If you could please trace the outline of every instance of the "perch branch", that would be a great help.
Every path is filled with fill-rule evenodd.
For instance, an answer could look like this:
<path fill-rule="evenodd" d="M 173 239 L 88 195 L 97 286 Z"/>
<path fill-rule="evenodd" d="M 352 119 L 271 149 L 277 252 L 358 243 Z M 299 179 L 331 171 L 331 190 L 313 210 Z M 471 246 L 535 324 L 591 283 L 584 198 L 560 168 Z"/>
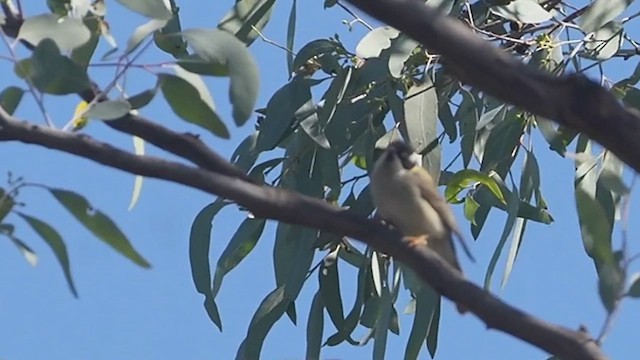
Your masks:
<path fill-rule="evenodd" d="M 65 152 L 134 174 L 171 181 L 231 200 L 246 208 L 256 216 L 314 228 L 357 239 L 395 258 L 411 267 L 421 279 L 447 298 L 465 307 L 485 322 L 488 327 L 503 331 L 564 359 L 606 359 L 595 342 L 584 333 L 548 323 L 507 304 L 476 285 L 470 282 L 429 249 L 412 247 L 397 233 L 377 222 L 361 217 L 348 210 L 334 206 L 322 200 L 277 188 L 257 185 L 227 174 L 214 172 L 155 157 L 134 155 L 85 135 L 72 133 L 46 128 L 13 118 L 0 107 L 0 141 L 19 141 Z"/>

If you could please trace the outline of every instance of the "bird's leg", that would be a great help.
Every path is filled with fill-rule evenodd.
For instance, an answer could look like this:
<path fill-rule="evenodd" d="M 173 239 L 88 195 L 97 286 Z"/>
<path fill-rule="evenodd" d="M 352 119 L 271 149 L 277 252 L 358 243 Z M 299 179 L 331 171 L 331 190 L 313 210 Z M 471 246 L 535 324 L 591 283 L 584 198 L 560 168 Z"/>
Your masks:
<path fill-rule="evenodd" d="M 424 234 L 425 235 L 410 236 L 406 236 L 402 239 L 406 241 L 407 241 L 410 247 L 427 246 L 428 244 L 428 235 Z"/>

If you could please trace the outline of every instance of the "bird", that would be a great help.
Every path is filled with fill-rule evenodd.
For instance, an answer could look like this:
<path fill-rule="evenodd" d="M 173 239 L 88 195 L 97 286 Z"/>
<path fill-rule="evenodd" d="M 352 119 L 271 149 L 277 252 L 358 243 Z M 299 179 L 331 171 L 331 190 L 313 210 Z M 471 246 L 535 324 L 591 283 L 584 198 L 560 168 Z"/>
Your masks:
<path fill-rule="evenodd" d="M 409 241 L 412 246 L 425 245 L 439 255 L 458 271 L 463 272 L 454 248 L 453 235 L 458 238 L 466 254 L 473 260 L 471 253 L 465 243 L 450 206 L 438 192 L 435 182 L 428 172 L 420 165 L 421 161 L 420 156 L 414 152 L 410 146 L 401 140 L 393 140 L 376 161 L 372 169 L 370 179 L 370 185 L 373 201 L 377 209 L 377 213 L 383 220 L 399 230 Z"/>

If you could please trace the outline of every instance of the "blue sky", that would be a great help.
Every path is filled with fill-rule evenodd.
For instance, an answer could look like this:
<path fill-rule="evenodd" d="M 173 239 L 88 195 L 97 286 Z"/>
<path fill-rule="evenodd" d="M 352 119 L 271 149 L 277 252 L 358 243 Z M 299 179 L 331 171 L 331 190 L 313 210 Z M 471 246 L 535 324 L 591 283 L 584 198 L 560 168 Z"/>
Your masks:
<path fill-rule="evenodd" d="M 10 171 L 30 181 L 74 190 L 86 196 L 94 206 L 109 214 L 153 267 L 150 271 L 138 267 L 114 252 L 89 234 L 46 192 L 36 188 L 23 189 L 19 199 L 27 205 L 22 211 L 43 219 L 55 226 L 65 239 L 70 254 L 72 271 L 81 298 L 75 300 L 68 290 L 59 265 L 44 242 L 14 216 L 7 220 L 17 225 L 17 235 L 35 250 L 40 258 L 37 267 L 30 266 L 7 240 L 0 243 L 0 359 L 232 359 L 245 334 L 250 320 L 262 298 L 274 288 L 272 253 L 274 223 L 270 223 L 254 251 L 227 276 L 217 299 L 225 331 L 219 332 L 210 322 L 202 306 L 202 298 L 194 289 L 188 260 L 188 238 L 190 225 L 198 211 L 212 200 L 210 195 L 165 182 L 146 178 L 141 199 L 133 211 L 127 211 L 134 176 L 65 154 L 19 143 L 0 143 L 0 172 Z M 498 287 L 505 259 L 499 263 L 494 290 L 496 295 L 534 315 L 575 329 L 582 324 L 597 335 L 606 315 L 597 294 L 595 270 L 582 248 L 573 196 L 573 161 L 551 153 L 538 135 L 535 152 L 541 167 L 543 192 L 556 222 L 550 226 L 530 223 L 512 276 L 504 289 Z M 488 329 L 472 315 L 460 316 L 446 300 L 441 324 L 438 358 L 545 359 L 545 353 L 507 335 Z M 196 131 L 214 149 L 228 158 L 240 141 L 254 129 L 251 121 L 242 128 L 233 128 L 225 79 L 207 79 L 219 112 L 233 130 L 231 140 L 220 140 L 178 119 L 159 97 L 142 114 L 178 131 Z M 264 344 L 263 359 L 304 359 L 306 316 L 318 283 L 312 278 L 305 286 L 297 302 L 298 326 L 294 326 L 286 317 L 277 323 Z M 362 27 L 351 33 L 340 21 L 350 16 L 337 8 L 324 11 L 321 1 L 299 1 L 297 49 L 308 41 L 337 33 L 351 49 L 364 33 Z M 640 320 L 640 301 L 625 300 L 605 344 L 605 353 L 616 359 L 630 359 Z M 287 78 L 285 52 L 259 40 L 250 48 L 261 68 L 261 89 L 258 105 L 262 107 Z M 480 285 L 505 220 L 505 214 L 493 211 L 478 241 L 471 245 L 477 263 L 462 262 L 468 277 Z M 181 1 L 181 13 L 183 28 L 214 27 L 233 2 Z M 242 214 L 229 206 L 214 220 L 211 257 L 213 265 L 242 219 Z M 133 29 L 146 21 L 110 1 L 108 19 L 118 43 L 123 44 Z M 279 2 L 264 35 L 284 45 L 290 1 Z M 71 119 L 78 98 L 48 97 L 45 104 L 58 127 Z M 373 342 L 362 348 L 343 346 L 323 349 L 323 359 L 369 358 Z M 120 147 L 131 149 L 131 139 L 95 122 L 86 129 L 89 134 Z M 401 336 L 389 335 L 388 359 L 401 358 L 412 317 L 401 316 Z M 144 72 L 133 70 L 128 78 L 129 94 L 152 86 L 154 79 Z M 20 117 L 43 123 L 33 101 L 26 96 L 17 113 Z M 637 64 L 632 60 L 607 67 L 608 74 L 616 80 L 629 74 Z M 630 235 L 632 253 L 640 250 L 633 237 L 640 229 L 633 221 L 638 195 L 632 196 Z M 104 84 L 113 76 L 113 69 L 91 69 L 98 82 Z M 353 288 L 355 273 L 343 271 L 342 290 Z M 29 16 L 46 11 L 43 4 L 23 4 Z M 142 61 L 157 62 L 167 58 L 155 53 L 144 56 Z M 455 209 L 467 237 L 471 237 L 459 207 Z M 11 64 L 1 61 L 0 72 L 12 75 Z M 1 80 L 2 87 L 19 83 L 10 76 Z M 349 308 L 354 298 L 347 290 L 342 301 Z M 402 311 L 407 301 L 406 296 L 398 301 L 398 311 Z M 446 154 L 457 150 L 457 143 L 445 147 Z M 148 153 L 171 157 L 150 147 Z M 327 320 L 325 329 L 327 336 L 333 331 Z M 620 241 L 620 230 L 616 229 L 613 238 Z M 360 328 L 355 337 L 365 334 Z M 637 25 L 630 34 L 638 34 Z M 424 350 L 420 358 L 429 358 Z"/>

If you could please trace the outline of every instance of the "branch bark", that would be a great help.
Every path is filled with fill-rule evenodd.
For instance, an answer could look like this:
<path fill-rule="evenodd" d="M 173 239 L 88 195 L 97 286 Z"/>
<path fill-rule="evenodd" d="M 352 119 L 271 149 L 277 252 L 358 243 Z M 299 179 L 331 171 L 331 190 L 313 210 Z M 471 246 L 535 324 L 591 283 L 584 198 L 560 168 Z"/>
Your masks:
<path fill-rule="evenodd" d="M 377 222 L 359 216 L 348 210 L 334 206 L 322 200 L 302 195 L 282 189 L 254 184 L 228 174 L 218 173 L 150 156 L 138 156 L 98 141 L 87 135 L 70 133 L 42 127 L 14 118 L 0 108 L 0 141 L 19 141 L 65 152 L 134 174 L 166 180 L 187 186 L 234 201 L 246 208 L 256 216 L 327 231 L 359 240 L 395 258 L 411 267 L 419 277 L 444 296 L 468 309 L 486 323 L 489 328 L 494 328 L 510 334 L 563 359 L 606 359 L 596 344 L 586 333 L 547 323 L 505 303 L 469 281 L 429 249 L 413 247 L 403 240 L 401 235 Z"/>
<path fill-rule="evenodd" d="M 229 199 L 248 209 L 256 216 L 314 228 L 352 237 L 390 255 L 411 267 L 421 279 L 449 299 L 464 306 L 486 323 L 488 327 L 503 331 L 564 359 L 602 359 L 606 358 L 592 339 L 585 333 L 547 323 L 509 305 L 465 279 L 433 252 L 425 248 L 410 247 L 399 234 L 378 223 L 358 216 L 347 210 L 333 206 L 321 200 L 280 189 L 256 184 L 241 171 L 204 145 L 195 135 L 179 134 L 139 116 L 130 115 L 106 123 L 116 130 L 141 137 L 159 147 L 194 163 L 198 168 L 149 156 L 136 156 L 85 135 L 68 133 L 31 124 L 12 117 L 0 108 L 0 141 L 20 141 L 62 151 L 131 173 L 171 181 Z M 348 0 L 376 18 L 388 23 L 444 56 L 449 67 L 463 80 L 498 98 L 541 116 L 552 119 L 586 134 L 603 145 L 636 170 L 640 170 L 640 144 L 633 141 L 640 133 L 638 117 L 619 106 L 613 97 L 597 85 L 579 76 L 557 78 L 530 69 L 476 37 L 461 24 L 440 14 L 417 0 Z M 6 34 L 15 34 L 23 21 L 11 19 L 2 27 Z M 89 102 L 95 93 L 79 94 Z"/>
<path fill-rule="evenodd" d="M 366 13 L 400 30 L 422 44 L 430 50 L 442 55 L 448 68 L 463 81 L 499 99 L 583 133 L 609 150 L 635 170 L 640 171 L 640 118 L 637 113 L 623 108 L 613 95 L 595 83 L 579 75 L 556 77 L 525 65 L 506 53 L 478 37 L 463 23 L 428 6 L 422 0 L 346 0 Z"/>

